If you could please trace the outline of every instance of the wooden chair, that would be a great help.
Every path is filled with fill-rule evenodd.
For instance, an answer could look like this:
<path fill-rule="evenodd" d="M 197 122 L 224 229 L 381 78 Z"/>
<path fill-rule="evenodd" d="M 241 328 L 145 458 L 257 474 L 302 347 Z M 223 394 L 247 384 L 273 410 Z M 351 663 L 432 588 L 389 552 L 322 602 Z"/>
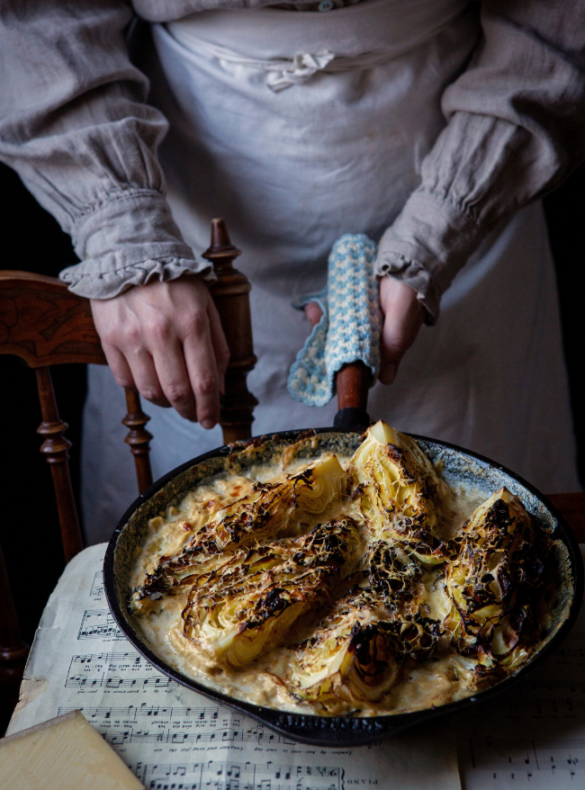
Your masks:
<path fill-rule="evenodd" d="M 69 426 L 60 418 L 51 377 L 51 366 L 72 363 L 107 364 L 93 321 L 89 301 L 68 291 L 66 285 L 55 278 L 15 271 L 2 271 L 0 275 L 0 353 L 18 356 L 35 371 L 42 418 L 38 431 L 44 439 L 40 449 L 51 468 L 65 561 L 69 562 L 84 546 L 68 466 L 70 443 L 64 434 Z M 222 398 L 220 421 L 225 444 L 250 437 L 254 406 L 258 403 L 247 387 L 246 378 L 256 361 L 253 351 L 249 298 L 250 285 L 245 276 L 233 267 L 233 260 L 241 253 L 231 244 L 224 220 L 212 220 L 211 245 L 204 255 L 213 265 L 218 278 L 210 290 L 219 313 L 231 356 L 225 379 L 225 394 Z M 17 690 L 29 647 L 23 640 L 0 546 L 0 688 Z M 152 436 L 145 427 L 150 418 L 142 411 L 139 394 L 134 389 L 126 389 L 127 415 L 121 420 L 129 430 L 125 439 L 134 458 L 139 494 L 152 483 L 149 452 Z"/>

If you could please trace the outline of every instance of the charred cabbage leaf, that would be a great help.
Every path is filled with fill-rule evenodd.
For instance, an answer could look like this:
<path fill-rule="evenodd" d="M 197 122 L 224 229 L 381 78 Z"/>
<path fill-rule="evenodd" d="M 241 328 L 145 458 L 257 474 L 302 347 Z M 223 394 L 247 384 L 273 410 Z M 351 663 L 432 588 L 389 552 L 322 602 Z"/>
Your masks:
<path fill-rule="evenodd" d="M 511 669 L 525 658 L 525 652 L 518 647 L 522 633 L 530 621 L 531 601 L 535 588 L 540 583 L 544 567 L 542 559 L 546 555 L 550 541 L 545 533 L 537 534 L 531 517 L 517 497 L 503 487 L 478 508 L 463 526 L 453 545 L 455 555 L 447 567 L 446 587 L 453 604 L 450 614 L 444 624 L 461 653 L 477 653 L 480 665 L 489 669 L 498 664 Z"/>
<path fill-rule="evenodd" d="M 441 515 L 438 503 L 440 494 L 446 490 L 445 484 L 439 479 L 431 463 L 413 440 L 380 421 L 368 430 L 364 441 L 353 456 L 350 468 L 362 491 L 362 507 L 376 537 L 410 542 L 412 550 L 420 549 L 419 561 L 430 564 L 442 562 L 447 558 L 441 550 L 441 544 L 435 533 L 441 521 Z"/>
<path fill-rule="evenodd" d="M 392 644 L 375 613 L 360 606 L 351 596 L 338 602 L 333 610 L 317 628 L 313 637 L 299 645 L 291 662 L 287 682 L 292 694 L 299 699 L 317 703 L 323 712 L 334 713 L 341 702 L 350 702 L 357 706 L 364 701 L 377 702 L 392 687 L 398 675 L 399 665 Z"/>
<path fill-rule="evenodd" d="M 440 634 L 439 623 L 418 614 L 407 614 L 394 608 L 393 612 L 388 611 L 383 600 L 367 588 L 354 590 L 335 604 L 330 614 L 318 625 L 313 636 L 298 646 L 291 663 L 287 682 L 293 696 L 316 704 L 325 712 L 333 714 L 341 704 L 349 702 L 357 707 L 364 702 L 378 702 L 393 687 L 405 662 L 409 659 L 417 661 L 432 654 Z"/>
<path fill-rule="evenodd" d="M 306 536 L 238 551 L 212 572 L 199 578 L 190 593 L 183 615 L 185 636 L 196 641 L 218 660 L 236 668 L 245 666 L 253 661 L 262 650 L 268 650 L 278 645 L 296 619 L 309 610 L 326 602 L 331 587 L 360 556 L 360 536 L 355 522 L 348 518 L 317 526 Z"/>
<path fill-rule="evenodd" d="M 424 590 L 421 567 L 401 546 L 378 540 L 370 549 L 362 576 L 349 593 L 335 603 L 330 614 L 316 626 L 314 635 L 297 647 L 288 680 L 293 696 L 318 704 L 331 714 L 343 701 L 358 705 L 362 701 L 378 702 L 394 685 L 401 667 L 408 659 L 417 660 L 430 655 L 436 646 L 440 631 L 438 622 L 421 615 L 420 611 Z"/>
<path fill-rule="evenodd" d="M 414 557 L 404 549 L 402 545 L 380 540 L 371 547 L 368 562 L 368 588 L 372 597 L 372 601 L 377 600 L 381 601 L 384 607 L 394 614 L 399 612 L 403 614 L 413 614 L 419 611 L 424 593 L 421 567 Z"/>
<path fill-rule="evenodd" d="M 280 535 L 298 534 L 298 524 L 308 517 L 322 514 L 331 502 L 345 493 L 348 478 L 335 455 L 314 464 L 297 474 L 283 475 L 271 482 L 257 483 L 251 493 L 221 509 L 193 537 L 176 557 L 161 557 L 157 569 L 145 578 L 145 582 L 135 595 L 135 600 L 169 591 L 178 586 L 194 583 L 199 576 L 212 568 L 216 563 L 215 557 L 221 552 L 232 551 L 240 547 L 273 539 Z"/>

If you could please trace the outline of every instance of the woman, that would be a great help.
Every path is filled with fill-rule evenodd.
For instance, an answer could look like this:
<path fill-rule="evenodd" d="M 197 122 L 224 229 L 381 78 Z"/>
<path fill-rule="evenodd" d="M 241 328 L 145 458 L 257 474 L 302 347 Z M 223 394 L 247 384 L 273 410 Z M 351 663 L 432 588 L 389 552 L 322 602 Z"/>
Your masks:
<path fill-rule="evenodd" d="M 382 379 L 370 395 L 370 411 L 404 429 L 450 440 L 497 459 L 549 491 L 578 487 L 553 272 L 540 205 L 535 200 L 555 186 L 584 158 L 585 65 L 581 39 L 585 10 L 578 0 L 559 5 L 539 0 L 366 0 L 346 6 L 342 0 L 269 7 L 270 2 L 231 0 L 134 0 L 133 7 L 119 0 L 53 0 L 38 4 L 9 0 L 2 6 L 4 85 L 0 154 L 70 233 L 82 263 L 61 273 L 73 291 L 88 297 L 111 369 L 119 385 L 135 385 L 148 400 L 175 410 L 152 409 L 154 475 L 220 443 L 217 421 L 219 391 L 227 360 L 226 346 L 204 280 L 210 274 L 199 254 L 207 246 L 210 217 L 226 216 L 233 239 L 246 250 L 240 265 L 253 282 L 252 308 L 258 364 L 249 384 L 260 401 L 254 433 L 332 422 L 335 403 L 318 413 L 291 401 L 286 391 L 286 374 L 307 333 L 306 322 L 290 308 L 291 297 L 324 285 L 326 255 L 335 239 L 346 232 L 364 232 L 380 242 L 378 264 L 384 323 Z M 112 427 L 125 407 L 108 369 L 91 370 L 84 452 L 84 516 L 90 539 L 105 538 L 134 492 L 131 469 Z M 419 332 L 395 382 L 398 363 Z M 145 22 L 129 32 L 133 11 Z"/>

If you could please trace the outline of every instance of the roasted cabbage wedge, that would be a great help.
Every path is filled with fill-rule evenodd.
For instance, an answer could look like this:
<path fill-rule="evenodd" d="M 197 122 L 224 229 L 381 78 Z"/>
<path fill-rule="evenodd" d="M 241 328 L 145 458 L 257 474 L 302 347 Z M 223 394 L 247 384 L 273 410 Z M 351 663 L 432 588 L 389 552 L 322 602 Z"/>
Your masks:
<path fill-rule="evenodd" d="M 359 705 L 360 701 L 378 702 L 394 685 L 402 665 L 409 659 L 418 660 L 431 654 L 436 646 L 440 632 L 440 622 L 419 615 L 424 594 L 423 578 L 424 570 L 400 545 L 380 540 L 370 547 L 360 579 L 348 594 L 336 602 L 330 614 L 316 626 L 315 634 L 298 646 L 288 677 L 292 692 L 297 698 L 311 701 L 331 713 L 344 701 Z"/>
<path fill-rule="evenodd" d="M 438 502 L 440 494 L 445 491 L 445 485 L 439 478 L 432 465 L 413 440 L 380 421 L 368 430 L 365 439 L 352 458 L 350 469 L 362 490 L 362 505 L 363 511 L 376 537 L 410 542 L 411 551 L 419 550 L 419 560 L 428 564 L 442 563 L 446 558 L 436 531 L 442 519 Z"/>
<path fill-rule="evenodd" d="M 158 566 L 153 573 L 147 576 L 143 585 L 135 592 L 134 601 L 169 591 L 178 586 L 194 583 L 199 576 L 215 565 L 214 557 L 220 553 L 283 535 L 299 534 L 303 523 L 315 516 L 322 514 L 333 501 L 338 500 L 346 494 L 348 478 L 336 456 L 331 456 L 295 474 L 281 476 L 270 482 L 257 483 L 251 493 L 219 510 L 193 537 L 175 557 L 161 557 Z"/>
<path fill-rule="evenodd" d="M 225 564 L 198 579 L 191 591 L 183 615 L 185 635 L 198 643 L 217 660 L 237 669 L 250 664 L 262 650 L 268 650 L 278 645 L 298 617 L 327 601 L 330 589 L 358 560 L 361 553 L 361 539 L 357 524 L 350 519 L 345 519 L 317 526 L 306 536 L 238 551 L 226 560 Z"/>
<path fill-rule="evenodd" d="M 473 513 L 453 542 L 454 556 L 447 568 L 446 588 L 453 604 L 444 626 L 462 653 L 477 655 L 479 665 L 485 669 L 495 668 L 499 665 L 511 669 L 526 657 L 522 650 L 517 650 L 524 628 L 529 625 L 531 596 L 541 580 L 544 567 L 543 559 L 549 550 L 550 540 L 546 534 L 541 532 L 537 535 L 533 521 L 519 499 L 503 487 L 496 492 Z"/>
<path fill-rule="evenodd" d="M 351 703 L 358 707 L 361 701 L 376 702 L 391 690 L 399 675 L 402 666 L 409 660 L 418 661 L 431 655 L 435 648 L 440 634 L 440 623 L 417 614 L 406 614 L 397 606 L 386 608 L 387 596 L 380 597 L 367 586 L 355 590 L 336 603 L 332 611 L 315 629 L 315 634 L 297 647 L 288 675 L 288 683 L 293 695 L 299 699 L 312 702 L 332 715 L 344 703 Z"/>
<path fill-rule="evenodd" d="M 399 666 L 391 641 L 382 629 L 379 616 L 360 605 L 355 596 L 350 596 L 336 603 L 331 613 L 316 628 L 315 635 L 299 645 L 290 664 L 287 683 L 294 697 L 315 704 L 320 712 L 334 714 L 343 702 L 349 702 L 357 707 L 363 701 L 378 702 L 390 689 L 398 676 Z"/>

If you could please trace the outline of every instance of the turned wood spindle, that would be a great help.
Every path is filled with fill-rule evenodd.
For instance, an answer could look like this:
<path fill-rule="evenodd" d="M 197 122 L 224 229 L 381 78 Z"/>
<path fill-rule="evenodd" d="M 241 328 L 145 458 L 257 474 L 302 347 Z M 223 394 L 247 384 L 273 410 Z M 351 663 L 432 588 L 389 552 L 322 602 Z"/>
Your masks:
<path fill-rule="evenodd" d="M 253 410 L 259 401 L 248 391 L 246 378 L 249 371 L 253 369 L 257 359 L 253 352 L 253 345 L 249 293 L 252 287 L 246 277 L 239 271 L 233 267 L 233 260 L 242 252 L 232 245 L 224 219 L 213 219 L 211 229 L 211 244 L 203 256 L 213 264 L 218 280 L 209 287 L 219 315 L 230 353 L 230 359 L 225 378 L 225 394 L 222 398 L 220 422 L 222 426 L 225 444 L 250 437 L 253 418 Z"/>
<path fill-rule="evenodd" d="M 130 430 L 124 441 L 130 446 L 135 462 L 139 493 L 143 493 L 153 482 L 149 457 L 150 447 L 150 442 L 153 438 L 152 434 L 148 431 L 144 427 L 150 419 L 141 409 L 140 397 L 137 391 L 131 388 L 126 388 L 125 393 L 128 412 L 122 422 Z"/>
<path fill-rule="evenodd" d="M 71 442 L 63 436 L 68 426 L 59 416 L 49 367 L 36 368 L 37 385 L 43 421 L 36 432 L 46 437 L 40 449 L 50 466 L 53 478 L 62 537 L 65 561 L 69 562 L 83 547 L 79 521 L 73 493 L 68 463 Z"/>

